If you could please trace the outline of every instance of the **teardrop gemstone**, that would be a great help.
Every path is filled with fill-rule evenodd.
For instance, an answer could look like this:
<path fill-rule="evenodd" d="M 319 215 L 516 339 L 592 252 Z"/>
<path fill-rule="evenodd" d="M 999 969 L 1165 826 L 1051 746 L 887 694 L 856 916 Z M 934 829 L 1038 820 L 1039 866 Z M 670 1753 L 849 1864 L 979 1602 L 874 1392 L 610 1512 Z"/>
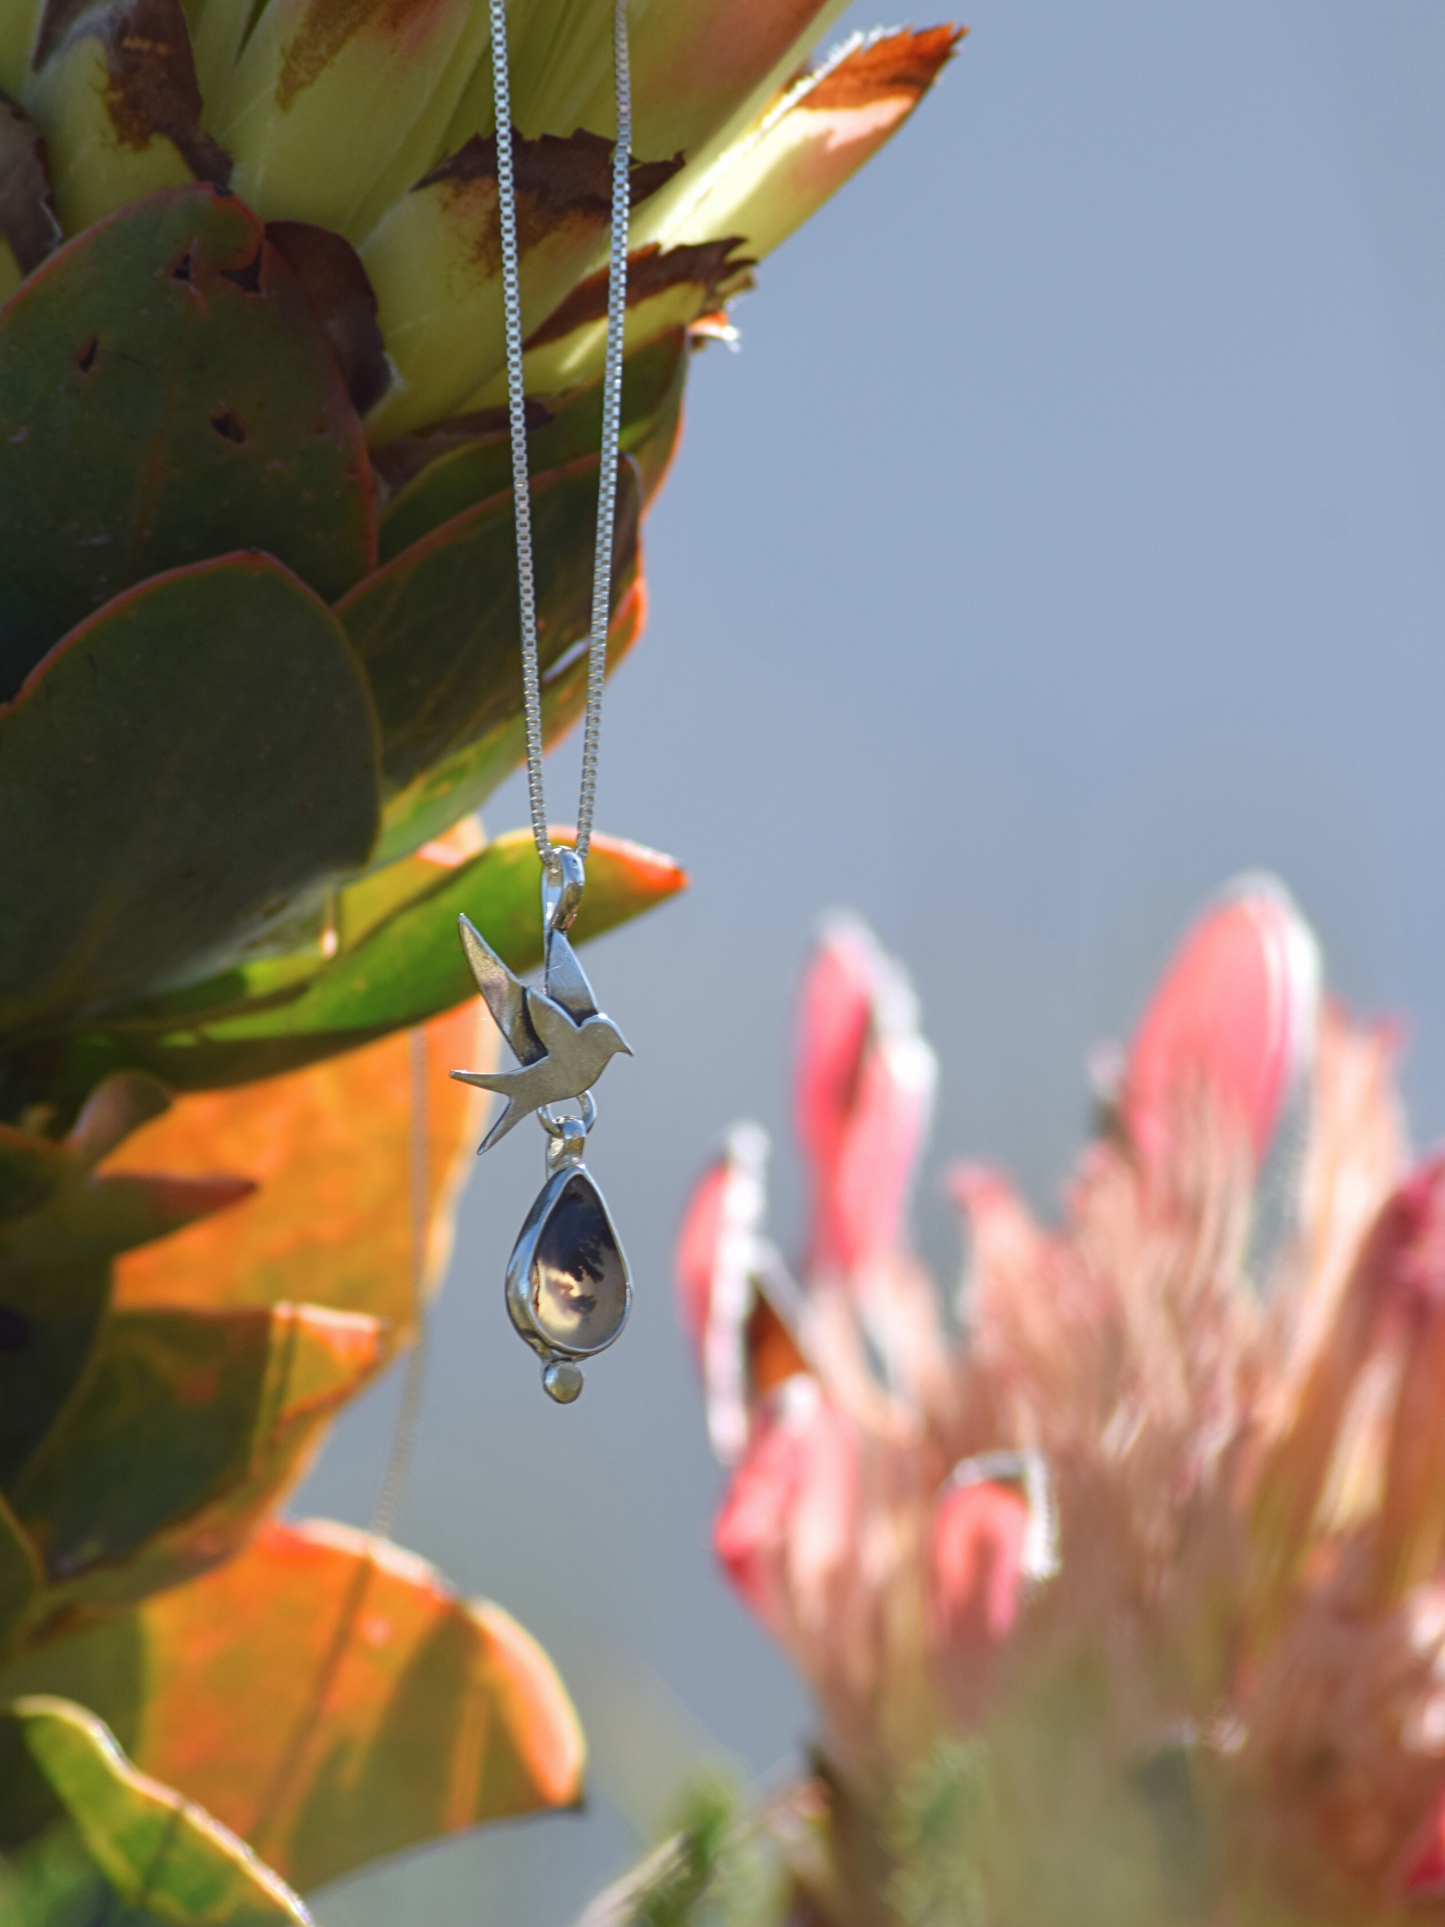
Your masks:
<path fill-rule="evenodd" d="M 536 1238 L 530 1267 L 528 1296 L 533 1320 L 541 1337 L 561 1351 L 583 1355 L 606 1348 L 620 1333 L 630 1306 L 629 1270 L 601 1194 L 585 1167 L 572 1170 L 556 1195 Z"/>

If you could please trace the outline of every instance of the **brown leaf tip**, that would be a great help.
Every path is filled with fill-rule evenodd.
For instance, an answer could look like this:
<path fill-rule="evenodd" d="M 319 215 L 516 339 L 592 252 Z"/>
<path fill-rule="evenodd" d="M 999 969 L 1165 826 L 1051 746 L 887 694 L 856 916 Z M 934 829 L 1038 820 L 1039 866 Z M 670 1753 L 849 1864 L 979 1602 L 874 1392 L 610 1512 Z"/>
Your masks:
<path fill-rule="evenodd" d="M 907 94 L 915 102 L 930 88 L 969 30 L 949 24 L 922 30 L 901 30 L 868 42 L 821 77 L 800 104 L 812 112 L 866 107 L 891 94 Z"/>

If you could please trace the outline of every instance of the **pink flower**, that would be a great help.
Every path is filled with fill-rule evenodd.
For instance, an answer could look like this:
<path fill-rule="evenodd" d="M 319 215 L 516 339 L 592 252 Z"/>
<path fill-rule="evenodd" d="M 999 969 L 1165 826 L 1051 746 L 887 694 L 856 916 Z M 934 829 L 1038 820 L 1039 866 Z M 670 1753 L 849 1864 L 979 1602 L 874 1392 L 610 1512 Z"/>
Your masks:
<path fill-rule="evenodd" d="M 812 1195 L 800 1280 L 766 1236 L 762 1134 L 739 1130 L 693 1199 L 679 1260 L 684 1319 L 698 1352 L 715 1446 L 733 1469 L 714 1537 L 723 1570 L 812 1684 L 822 1723 L 821 1776 L 808 1798 L 825 1819 L 777 1827 L 812 1918 L 850 1927 L 897 1918 L 899 1786 L 963 1739 L 986 1759 L 991 1821 L 972 1876 L 996 1927 L 1201 1921 L 1226 1927 L 1394 1921 L 1403 1908 L 1445 1911 L 1445 1157 L 1409 1169 L 1392 1089 L 1392 1036 L 1320 1003 L 1315 942 L 1279 885 L 1249 878 L 1214 904 L 1189 934 L 1139 1024 L 1052 1230 L 1039 1225 L 1003 1176 L 973 1164 L 951 1176 L 971 1245 L 965 1287 L 950 1308 L 909 1249 L 905 1206 L 932 1098 L 933 1066 L 903 974 L 856 923 L 828 928 L 801 998 L 796 1114 Z"/>

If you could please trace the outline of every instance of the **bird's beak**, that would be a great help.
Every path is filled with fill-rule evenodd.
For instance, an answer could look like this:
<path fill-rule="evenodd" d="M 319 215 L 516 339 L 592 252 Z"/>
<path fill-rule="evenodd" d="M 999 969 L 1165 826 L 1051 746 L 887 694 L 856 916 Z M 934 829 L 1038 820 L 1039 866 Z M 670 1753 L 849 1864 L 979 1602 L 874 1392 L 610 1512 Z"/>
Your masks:
<path fill-rule="evenodd" d="M 618 1030 L 618 1049 L 623 1053 L 629 1055 L 634 1055 L 630 1046 Z"/>

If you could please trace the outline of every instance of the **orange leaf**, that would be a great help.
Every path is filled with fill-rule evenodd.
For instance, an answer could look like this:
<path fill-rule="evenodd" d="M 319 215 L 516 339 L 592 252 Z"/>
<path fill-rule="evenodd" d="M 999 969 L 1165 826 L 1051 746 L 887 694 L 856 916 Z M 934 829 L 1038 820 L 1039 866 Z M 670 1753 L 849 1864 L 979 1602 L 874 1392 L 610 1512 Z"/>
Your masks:
<path fill-rule="evenodd" d="M 4 1695 L 38 1691 L 78 1698 L 110 1726 L 138 1769 L 176 1788 L 246 1839 L 282 1877 L 305 1890 L 372 1859 L 484 1821 L 577 1802 L 584 1744 L 570 1700 L 543 1652 L 504 1610 L 459 1599 L 426 1562 L 347 1527 L 271 1523 L 237 1559 L 199 1580 L 47 1646 L 11 1669 L 0 1682 Z"/>
<path fill-rule="evenodd" d="M 119 1307 L 159 1306 L 218 1307 L 300 1300 L 361 1312 L 389 1321 L 396 1344 L 412 1336 L 411 1068 L 409 1035 L 400 1033 L 299 1072 L 230 1090 L 188 1095 L 128 1141 L 119 1167 L 197 1173 L 223 1168 L 247 1173 L 260 1182 L 258 1193 L 223 1216 L 125 1255 L 117 1262 L 114 1302 Z M 496 1034 L 479 1001 L 426 1025 L 425 1135 L 428 1147 L 426 1289 L 438 1284 L 449 1256 L 455 1203 L 480 1132 L 480 1104 L 447 1074 L 454 1066 L 486 1067 Z"/>

